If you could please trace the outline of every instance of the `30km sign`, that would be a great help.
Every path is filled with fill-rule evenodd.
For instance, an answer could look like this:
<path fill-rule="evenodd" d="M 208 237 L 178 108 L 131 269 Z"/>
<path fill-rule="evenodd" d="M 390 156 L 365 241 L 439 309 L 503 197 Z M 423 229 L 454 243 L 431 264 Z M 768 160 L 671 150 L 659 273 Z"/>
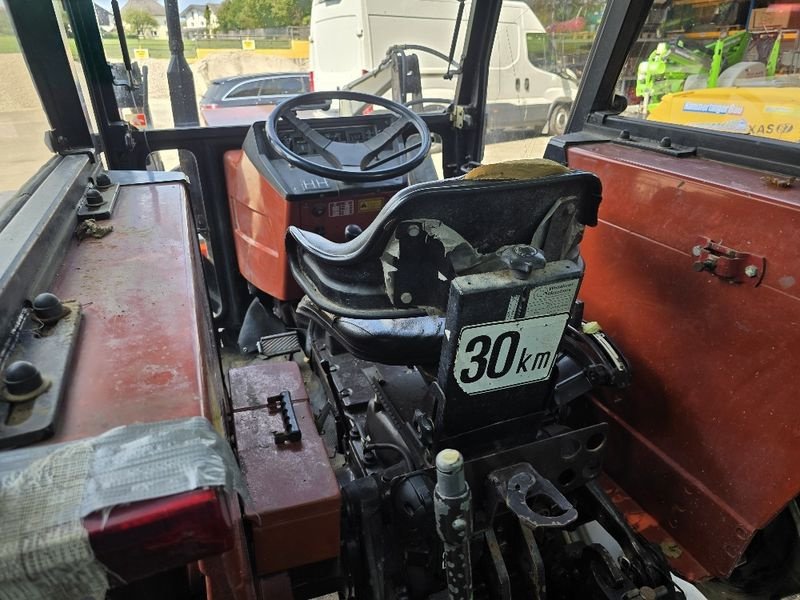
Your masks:
<path fill-rule="evenodd" d="M 460 333 L 454 368 L 455 378 L 462 390 L 470 395 L 522 385 L 542 380 L 549 377 L 569 315 L 569 313 L 466 327 Z"/>

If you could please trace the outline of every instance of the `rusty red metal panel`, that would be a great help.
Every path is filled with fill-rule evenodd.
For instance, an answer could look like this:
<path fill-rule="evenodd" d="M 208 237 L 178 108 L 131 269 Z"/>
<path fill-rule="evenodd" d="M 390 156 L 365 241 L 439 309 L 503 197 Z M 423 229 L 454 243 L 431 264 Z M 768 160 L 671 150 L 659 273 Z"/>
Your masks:
<path fill-rule="evenodd" d="M 686 549 L 682 547 L 662 528 L 654 517 L 648 513 L 605 473 L 602 473 L 598 479 L 599 484 L 621 513 L 622 512 L 634 530 L 643 536 L 650 542 L 660 547 L 674 569 L 693 581 L 708 578 L 709 573 Z"/>
<path fill-rule="evenodd" d="M 253 499 L 252 504 L 246 507 L 246 515 L 251 522 L 255 575 L 264 575 L 336 557 L 339 553 L 340 505 L 340 491 L 323 442 L 317 431 L 298 365 L 292 362 L 272 362 L 231 369 L 229 374 L 232 400 L 235 406 L 234 420 L 239 458 L 248 488 Z M 303 440 L 276 445 L 271 432 L 284 430 L 281 414 L 266 407 L 266 398 L 288 390 L 296 401 L 292 403 Z"/>
<path fill-rule="evenodd" d="M 83 325 L 54 443 L 98 435 L 119 425 L 205 415 L 224 431 L 221 418 L 223 391 L 197 245 L 185 188 L 179 184 L 121 186 L 118 204 L 110 222 L 115 230 L 102 240 L 88 239 L 70 246 L 53 288 L 62 299 L 74 299 L 82 303 Z M 102 513 L 91 514 L 84 522 L 97 557 L 108 567 L 128 581 L 227 550 L 241 525 L 240 517 L 231 519 L 223 492 L 200 490 L 176 496 L 114 508 L 106 524 Z"/>
<path fill-rule="evenodd" d="M 58 274 L 54 292 L 62 298 L 78 300 L 82 305 L 84 319 L 80 343 L 75 358 L 71 382 L 64 400 L 64 413 L 53 441 L 59 442 L 96 435 L 120 425 L 202 415 L 214 419 L 221 399 L 209 384 L 208 365 L 217 365 L 207 332 L 203 311 L 208 309 L 205 293 L 199 286 L 202 278 L 185 189 L 179 184 L 122 186 L 112 225 L 115 230 L 104 239 L 88 239 L 72 245 Z"/>
<path fill-rule="evenodd" d="M 755 531 L 769 522 L 800 490 L 800 412 L 796 407 L 794 384 L 800 338 L 796 333 L 800 307 L 796 278 L 800 277 L 800 246 L 794 242 L 800 227 L 800 192 L 796 189 L 779 189 L 762 180 L 760 172 L 697 158 L 678 158 L 609 143 L 570 148 L 569 165 L 597 173 L 604 185 L 600 226 L 588 232 L 581 249 L 588 266 L 581 293 L 590 319 L 595 319 L 618 341 L 634 366 L 634 384 L 620 401 L 601 406 L 612 427 L 608 468 L 612 476 L 714 575 L 727 575 L 733 569 Z M 728 283 L 706 271 L 694 272 L 694 248 L 699 237 L 706 237 L 738 251 L 766 258 L 766 271 L 759 287 Z"/>

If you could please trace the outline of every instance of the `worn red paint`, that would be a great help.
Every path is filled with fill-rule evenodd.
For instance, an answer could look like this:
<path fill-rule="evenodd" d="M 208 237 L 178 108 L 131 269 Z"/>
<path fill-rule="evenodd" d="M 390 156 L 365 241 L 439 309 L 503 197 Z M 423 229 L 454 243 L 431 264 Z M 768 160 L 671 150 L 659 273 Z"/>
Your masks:
<path fill-rule="evenodd" d="M 295 362 L 272 362 L 231 369 L 229 373 L 238 453 L 245 480 L 254 502 L 245 509 L 251 525 L 255 575 L 262 576 L 339 556 L 340 543 L 341 499 L 339 487 L 325 447 L 316 427 L 300 371 Z M 275 443 L 271 432 L 284 429 L 280 413 L 266 407 L 266 398 L 283 392 L 291 393 L 302 440 L 281 445 Z"/>
<path fill-rule="evenodd" d="M 569 150 L 569 165 L 597 173 L 604 184 L 600 226 L 587 232 L 581 249 L 588 265 L 581 293 L 588 318 L 597 320 L 618 341 L 634 366 L 634 384 L 619 402 L 599 405 L 612 427 L 607 465 L 612 476 L 713 575 L 726 576 L 735 567 L 755 531 L 767 524 L 800 490 L 800 412 L 796 407 L 795 381 L 800 344 L 796 329 L 800 319 L 800 288 L 794 283 L 800 272 L 800 247 L 795 240 L 800 227 L 800 190 L 778 189 L 761 181 L 762 172 L 697 158 L 678 158 L 608 143 L 575 147 Z M 766 271 L 759 287 L 730 284 L 705 272 L 692 271 L 692 248 L 699 236 L 709 237 L 729 247 L 766 257 Z"/>
<path fill-rule="evenodd" d="M 73 366 L 72 379 L 64 401 L 64 412 L 53 441 L 59 442 L 97 435 L 119 425 L 196 416 L 213 417 L 220 399 L 209 384 L 207 371 L 214 358 L 204 327 L 202 311 L 208 310 L 204 293 L 196 286 L 201 269 L 197 262 L 196 241 L 184 187 L 178 184 L 123 186 L 113 220 L 114 231 L 102 240 L 88 239 L 71 247 L 57 277 L 54 292 L 62 298 L 81 302 L 84 317 L 80 342 Z"/>
<path fill-rule="evenodd" d="M 256 167 L 241 150 L 232 150 L 225 154 L 225 177 L 239 269 L 245 278 L 259 289 L 276 298 L 283 300 L 297 300 L 304 294 L 291 275 L 285 250 L 284 239 L 289 225 L 323 234 L 330 241 L 345 242 L 345 227 L 353 223 L 365 229 L 372 221 L 382 205 L 396 190 L 372 192 L 366 195 L 344 197 L 323 193 L 319 197 L 288 201 L 261 176 Z M 342 203 L 348 203 L 346 214 L 339 214 L 335 209 Z M 366 202 L 367 211 L 362 209 L 360 202 Z"/>
<path fill-rule="evenodd" d="M 694 580 L 709 578 L 709 572 L 685 549 L 679 546 L 675 541 L 658 523 L 654 517 L 646 512 L 609 477 L 604 474 L 599 477 L 599 482 L 606 494 L 611 498 L 618 510 L 622 512 L 634 530 L 650 541 L 663 549 L 668 548 L 669 559 L 673 568 L 689 579 Z"/>
<path fill-rule="evenodd" d="M 120 425 L 205 415 L 219 426 L 221 395 L 213 338 L 208 329 L 208 308 L 185 188 L 178 184 L 123 186 L 112 221 L 114 232 L 100 240 L 87 240 L 71 245 L 56 280 L 54 292 L 63 298 L 81 302 L 84 321 L 54 443 L 94 436 Z M 98 559 L 123 579 L 130 580 L 228 550 L 233 544 L 235 522 L 240 519 L 237 506 L 232 514 L 223 493 L 212 490 L 202 490 L 112 509 L 109 516 L 95 513 L 83 521 Z"/>

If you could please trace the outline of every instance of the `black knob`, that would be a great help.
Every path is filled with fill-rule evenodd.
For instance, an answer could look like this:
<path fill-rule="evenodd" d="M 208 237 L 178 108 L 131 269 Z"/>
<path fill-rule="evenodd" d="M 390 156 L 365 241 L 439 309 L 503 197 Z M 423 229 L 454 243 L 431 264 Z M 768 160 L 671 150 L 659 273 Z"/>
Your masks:
<path fill-rule="evenodd" d="M 523 244 L 519 244 L 507 248 L 501 252 L 500 257 L 514 273 L 517 278 L 524 278 L 534 270 L 540 269 L 545 267 L 547 263 L 546 259 L 541 251 L 537 248 Z"/>
<path fill-rule="evenodd" d="M 14 396 L 25 396 L 33 393 L 45 385 L 40 372 L 33 364 L 27 361 L 15 361 L 9 365 L 4 374 L 3 379 L 6 389 L 7 394 Z"/>
<path fill-rule="evenodd" d="M 104 189 L 110 187 L 112 183 L 108 174 L 106 173 L 99 173 L 96 178 L 96 187 L 100 189 Z"/>
<path fill-rule="evenodd" d="M 87 206 L 95 208 L 101 206 L 104 202 L 103 196 L 99 190 L 93 187 L 89 187 L 86 191 L 85 196 Z"/>
<path fill-rule="evenodd" d="M 33 301 L 33 307 L 34 313 L 37 319 L 46 324 L 54 322 L 65 316 L 66 311 L 64 306 L 56 295 L 46 292 L 36 296 Z"/>
<path fill-rule="evenodd" d="M 363 230 L 359 225 L 355 224 L 348 224 L 345 228 L 344 234 L 347 241 L 353 240 L 361 234 Z"/>

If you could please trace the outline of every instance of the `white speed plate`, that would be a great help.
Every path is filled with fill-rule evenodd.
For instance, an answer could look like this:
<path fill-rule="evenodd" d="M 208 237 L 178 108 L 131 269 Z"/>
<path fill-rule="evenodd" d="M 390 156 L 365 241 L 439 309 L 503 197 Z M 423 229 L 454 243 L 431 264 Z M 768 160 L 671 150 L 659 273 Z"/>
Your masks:
<path fill-rule="evenodd" d="M 569 317 L 568 313 L 465 327 L 460 333 L 454 368 L 455 378 L 462 390 L 470 395 L 523 385 L 547 379 L 555 362 L 559 345 Z"/>

